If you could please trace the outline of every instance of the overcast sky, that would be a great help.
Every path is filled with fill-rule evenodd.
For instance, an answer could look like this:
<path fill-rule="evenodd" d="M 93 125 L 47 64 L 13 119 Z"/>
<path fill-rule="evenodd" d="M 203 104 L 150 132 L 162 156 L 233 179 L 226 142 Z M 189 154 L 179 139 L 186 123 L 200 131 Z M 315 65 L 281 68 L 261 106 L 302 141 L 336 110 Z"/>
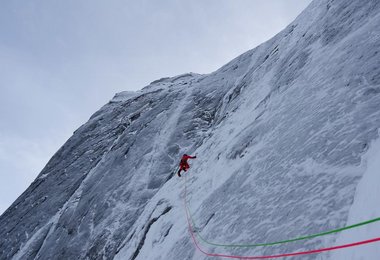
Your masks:
<path fill-rule="evenodd" d="M 0 5 L 0 180 L 0 214 L 28 187 L 54 153 L 91 114 L 111 99 L 116 92 L 140 89 L 155 79 L 189 72 L 210 73 L 240 54 L 269 39 L 291 22 L 312 0 L 303 0 L 119 0 L 36 0 L 32 1 L 3 1 Z"/>

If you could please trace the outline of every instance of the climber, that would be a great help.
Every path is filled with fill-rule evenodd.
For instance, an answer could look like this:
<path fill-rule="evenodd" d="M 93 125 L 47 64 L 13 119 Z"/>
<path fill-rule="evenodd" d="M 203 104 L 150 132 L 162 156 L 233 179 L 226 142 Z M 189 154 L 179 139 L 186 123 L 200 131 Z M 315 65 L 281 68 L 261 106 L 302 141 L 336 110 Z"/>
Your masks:
<path fill-rule="evenodd" d="M 190 167 L 187 161 L 189 159 L 194 159 L 197 157 L 195 156 L 190 156 L 186 154 L 184 154 L 181 159 L 179 166 L 179 169 L 177 173 L 177 174 L 180 178 L 181 176 L 180 172 L 183 170 L 186 172 Z"/>

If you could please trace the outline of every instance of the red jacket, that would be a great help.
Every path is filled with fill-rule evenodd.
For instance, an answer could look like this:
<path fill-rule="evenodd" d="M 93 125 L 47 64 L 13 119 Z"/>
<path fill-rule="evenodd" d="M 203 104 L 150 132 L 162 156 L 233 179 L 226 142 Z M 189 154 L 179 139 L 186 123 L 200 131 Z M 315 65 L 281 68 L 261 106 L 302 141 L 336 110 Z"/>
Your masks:
<path fill-rule="evenodd" d="M 190 156 L 186 154 L 184 154 L 181 159 L 180 165 L 187 165 L 187 160 L 190 159 L 194 159 L 197 157 L 195 156 Z"/>

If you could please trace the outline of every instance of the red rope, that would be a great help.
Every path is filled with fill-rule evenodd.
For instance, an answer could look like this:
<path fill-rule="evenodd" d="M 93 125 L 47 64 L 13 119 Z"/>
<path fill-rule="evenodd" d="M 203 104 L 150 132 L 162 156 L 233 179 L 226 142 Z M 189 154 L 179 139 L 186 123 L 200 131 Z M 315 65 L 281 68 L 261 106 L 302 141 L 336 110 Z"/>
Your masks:
<path fill-rule="evenodd" d="M 276 258 L 293 256 L 304 255 L 314 254 L 329 251 L 362 245 L 380 241 L 380 237 L 348 244 L 341 245 L 337 246 L 306 251 L 297 252 L 293 253 L 288 253 L 275 255 L 259 256 L 244 256 L 230 255 L 214 253 L 209 253 L 203 250 L 199 245 L 194 235 L 190 221 L 189 214 L 186 205 L 187 190 L 185 185 L 184 205 L 188 224 L 189 231 L 191 235 L 194 244 L 197 249 L 204 254 L 208 256 L 219 257 L 229 258 L 236 259 L 263 259 Z"/>

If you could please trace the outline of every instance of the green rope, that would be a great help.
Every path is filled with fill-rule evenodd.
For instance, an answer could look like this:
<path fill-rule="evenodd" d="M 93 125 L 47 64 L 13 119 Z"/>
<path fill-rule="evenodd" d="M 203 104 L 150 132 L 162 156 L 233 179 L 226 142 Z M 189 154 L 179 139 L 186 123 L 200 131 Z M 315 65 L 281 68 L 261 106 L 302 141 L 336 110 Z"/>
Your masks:
<path fill-rule="evenodd" d="M 206 244 L 214 246 L 223 247 L 234 247 L 236 248 L 241 247 L 239 248 L 248 247 L 269 246 L 270 246 L 287 243 L 302 240 L 309 239 L 317 237 L 331 234 L 340 232 L 342 231 L 351 229 L 370 224 L 375 222 L 380 221 L 380 217 L 378 218 L 372 219 L 341 228 L 314 234 L 295 238 L 291 239 L 274 242 L 268 243 L 246 244 L 222 244 L 210 242 L 203 238 L 199 232 L 195 232 L 199 239 Z M 186 202 L 186 206 L 189 212 L 190 217 L 194 227 L 196 227 L 195 220 L 194 222 L 193 216 L 187 204 L 187 199 Z M 185 186 L 186 184 L 186 176 L 185 178 Z"/>

